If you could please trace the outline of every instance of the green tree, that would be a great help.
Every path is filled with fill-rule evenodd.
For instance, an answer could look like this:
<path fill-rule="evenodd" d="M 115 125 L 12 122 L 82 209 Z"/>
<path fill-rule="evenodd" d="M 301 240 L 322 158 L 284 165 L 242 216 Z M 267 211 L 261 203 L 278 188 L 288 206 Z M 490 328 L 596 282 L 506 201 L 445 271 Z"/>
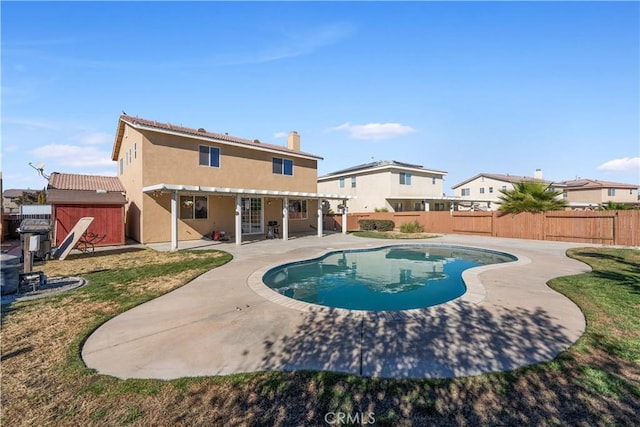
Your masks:
<path fill-rule="evenodd" d="M 529 212 L 541 212 L 553 210 L 562 210 L 567 204 L 564 199 L 557 197 L 563 194 L 559 191 L 551 190 L 548 184 L 536 181 L 523 181 L 525 182 L 516 183 L 513 190 L 500 190 L 501 196 L 499 197 L 500 211 L 512 213 Z"/>
<path fill-rule="evenodd" d="M 38 193 L 37 202 L 38 205 L 44 205 L 48 202 L 47 201 L 46 187 Z"/>

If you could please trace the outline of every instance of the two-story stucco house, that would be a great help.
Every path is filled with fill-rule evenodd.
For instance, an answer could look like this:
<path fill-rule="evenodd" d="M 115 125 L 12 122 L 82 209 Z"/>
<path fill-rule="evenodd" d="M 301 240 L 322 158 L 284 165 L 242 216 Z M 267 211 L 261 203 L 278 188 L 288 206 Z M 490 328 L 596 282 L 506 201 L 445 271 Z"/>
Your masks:
<path fill-rule="evenodd" d="M 377 209 L 384 209 L 395 212 L 408 211 L 426 211 L 431 210 L 440 211 L 449 210 L 452 202 L 450 198 L 443 196 L 443 177 L 448 172 L 432 169 L 427 169 L 422 166 L 394 161 L 377 161 L 368 164 L 364 164 L 327 174 L 318 178 L 318 191 L 322 193 L 337 193 L 350 195 L 355 197 L 349 204 L 349 212 L 373 212 Z"/>
<path fill-rule="evenodd" d="M 587 179 L 578 179 L 553 183 L 553 186 L 558 190 L 563 192 L 563 198 L 567 201 L 569 208 L 580 209 L 593 209 L 608 202 L 620 204 L 629 204 L 638 205 L 638 185 L 627 184 Z"/>
<path fill-rule="evenodd" d="M 514 189 L 514 184 L 517 183 L 531 181 L 539 181 L 550 185 L 552 182 L 543 180 L 541 170 L 537 169 L 533 177 L 504 174 L 481 173 L 459 183 L 452 187 L 457 200 L 456 205 L 456 210 L 472 210 L 493 211 L 499 209 L 499 198 L 501 195 L 500 190 L 508 191 Z"/>
<path fill-rule="evenodd" d="M 222 231 L 237 244 L 241 243 L 242 235 L 259 235 L 277 231 L 277 237 L 287 240 L 289 232 L 312 231 L 316 228 L 318 235 L 322 235 L 322 201 L 333 196 L 317 194 L 317 163 L 321 157 L 300 150 L 300 137 L 295 131 L 289 134 L 287 146 L 274 145 L 207 131 L 203 128 L 195 129 L 123 115 L 119 119 L 111 159 L 117 162 L 117 174 L 127 193 L 126 224 L 128 236 L 142 243 L 170 242 L 175 250 L 179 240 L 193 240 Z M 340 201 L 345 205 L 348 196 Z"/>

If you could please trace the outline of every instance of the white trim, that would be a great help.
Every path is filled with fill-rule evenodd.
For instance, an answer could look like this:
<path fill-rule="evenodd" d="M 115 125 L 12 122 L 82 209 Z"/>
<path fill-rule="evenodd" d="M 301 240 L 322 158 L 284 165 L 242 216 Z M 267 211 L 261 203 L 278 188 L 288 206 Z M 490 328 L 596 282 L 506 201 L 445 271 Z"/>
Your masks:
<path fill-rule="evenodd" d="M 145 130 L 153 132 L 172 135 L 186 138 L 190 138 L 198 140 L 212 142 L 239 147 L 280 154 L 281 155 L 286 154 L 295 157 L 313 160 L 318 160 L 323 157 L 301 154 L 297 152 L 283 151 L 266 147 L 263 147 L 236 142 L 210 137 L 197 135 L 189 133 L 180 132 L 156 128 L 138 123 L 130 122 L 124 120 L 122 121 L 139 130 Z"/>
<path fill-rule="evenodd" d="M 170 191 L 180 191 L 198 193 L 238 195 L 250 195 L 273 196 L 312 199 L 316 198 L 329 199 L 349 200 L 356 199 L 356 196 L 333 194 L 314 193 L 273 190 L 249 189 L 222 187 L 197 186 L 191 185 L 167 184 L 161 183 L 143 187 L 142 192 L 147 193 Z"/>

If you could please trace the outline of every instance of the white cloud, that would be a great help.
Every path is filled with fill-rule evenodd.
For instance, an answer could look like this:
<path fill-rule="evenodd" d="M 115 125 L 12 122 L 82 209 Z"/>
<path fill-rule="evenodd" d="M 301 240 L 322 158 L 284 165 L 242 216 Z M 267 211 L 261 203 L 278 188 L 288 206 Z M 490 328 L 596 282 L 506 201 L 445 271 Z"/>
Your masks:
<path fill-rule="evenodd" d="M 7 124 L 18 125 L 23 126 L 27 128 L 33 128 L 49 130 L 57 130 L 61 129 L 63 125 L 59 122 L 28 118 L 15 118 L 9 117 L 3 119 L 3 124 Z"/>
<path fill-rule="evenodd" d="M 277 139 L 286 137 L 287 136 L 287 132 L 277 132 L 272 136 Z"/>
<path fill-rule="evenodd" d="M 598 170 L 607 171 L 621 171 L 625 172 L 630 171 L 640 171 L 640 157 L 634 157 L 632 158 L 626 157 L 623 158 L 613 159 L 602 164 L 597 167 Z"/>
<path fill-rule="evenodd" d="M 237 52 L 225 55 L 217 55 L 214 63 L 218 65 L 244 65 L 271 62 L 311 54 L 323 48 L 336 44 L 352 35 L 356 30 L 355 26 L 349 23 L 334 23 L 316 27 L 308 27 L 282 32 L 277 36 L 278 40 L 270 45 L 254 51 L 241 53 Z"/>
<path fill-rule="evenodd" d="M 83 135 L 78 137 L 77 140 L 84 144 L 89 145 L 98 145 L 107 143 L 111 143 L 113 139 L 113 135 L 106 133 L 101 133 L 97 132 Z"/>
<path fill-rule="evenodd" d="M 331 131 L 347 131 L 353 139 L 374 140 L 388 139 L 404 135 L 416 131 L 412 127 L 396 123 L 372 123 L 361 125 L 353 125 L 347 122 L 341 125 L 328 129 Z"/>
<path fill-rule="evenodd" d="M 30 151 L 31 155 L 35 156 L 37 161 L 50 160 L 57 162 L 60 166 L 81 167 L 106 167 L 113 166 L 114 162 L 111 159 L 111 155 L 110 151 L 100 150 L 94 146 L 81 146 L 61 144 L 49 144 Z"/>

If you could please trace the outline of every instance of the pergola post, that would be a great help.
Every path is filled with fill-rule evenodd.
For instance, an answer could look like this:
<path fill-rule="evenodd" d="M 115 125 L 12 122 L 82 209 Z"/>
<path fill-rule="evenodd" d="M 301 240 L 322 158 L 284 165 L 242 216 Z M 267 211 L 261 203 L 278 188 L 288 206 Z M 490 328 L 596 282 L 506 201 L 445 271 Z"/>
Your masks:
<path fill-rule="evenodd" d="M 346 234 L 347 232 L 347 200 L 343 199 L 342 203 L 343 207 L 342 218 L 342 234 Z"/>
<path fill-rule="evenodd" d="M 322 199 L 317 199 L 317 236 L 322 238 L 323 234 L 323 220 L 322 203 Z"/>
<path fill-rule="evenodd" d="M 235 245 L 241 245 L 242 241 L 241 211 L 242 207 L 241 204 L 242 200 L 241 195 L 237 194 L 236 197 L 235 220 Z"/>
<path fill-rule="evenodd" d="M 174 251 L 178 249 L 178 191 L 173 191 L 171 195 L 171 251 Z"/>
<path fill-rule="evenodd" d="M 287 239 L 288 241 L 288 233 L 289 217 L 288 213 L 289 205 L 289 201 L 288 197 L 285 196 L 283 200 L 282 217 L 282 240 L 286 241 Z"/>

